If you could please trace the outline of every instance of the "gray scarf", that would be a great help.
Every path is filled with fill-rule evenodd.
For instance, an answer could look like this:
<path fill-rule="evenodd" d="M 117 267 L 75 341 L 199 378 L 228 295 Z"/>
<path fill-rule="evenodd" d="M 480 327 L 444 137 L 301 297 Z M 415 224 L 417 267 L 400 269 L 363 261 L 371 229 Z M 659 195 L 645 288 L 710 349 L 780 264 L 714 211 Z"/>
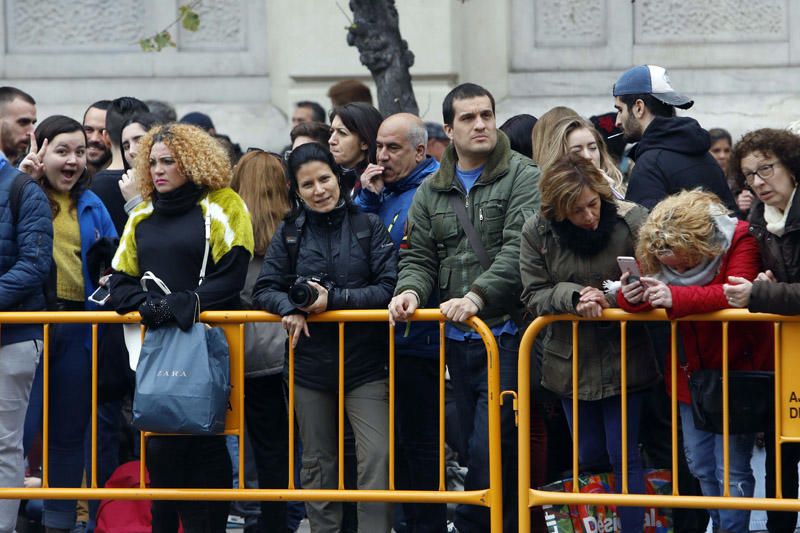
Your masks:
<path fill-rule="evenodd" d="M 654 276 L 668 285 L 685 286 L 704 286 L 710 283 L 718 273 L 722 257 L 730 247 L 735 230 L 739 220 L 726 214 L 717 214 L 711 213 L 717 229 L 715 237 L 724 246 L 721 254 L 712 259 L 707 259 L 696 266 L 682 273 L 662 264 L 661 271 Z"/>

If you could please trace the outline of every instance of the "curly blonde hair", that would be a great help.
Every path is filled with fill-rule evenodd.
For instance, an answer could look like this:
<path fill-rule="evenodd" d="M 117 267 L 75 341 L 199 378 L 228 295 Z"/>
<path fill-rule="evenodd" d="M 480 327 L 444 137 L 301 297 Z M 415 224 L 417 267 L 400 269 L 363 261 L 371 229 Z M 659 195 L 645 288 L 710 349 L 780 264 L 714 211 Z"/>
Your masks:
<path fill-rule="evenodd" d="M 177 163 L 179 171 L 191 181 L 210 190 L 220 189 L 228 186 L 233 178 L 229 158 L 219 142 L 202 129 L 192 125 L 171 123 L 152 127 L 142 139 L 134 164 L 138 187 L 144 201 L 149 199 L 153 196 L 154 187 L 150 169 L 150 155 L 153 145 L 159 142 L 164 143 L 171 152 Z"/>
<path fill-rule="evenodd" d="M 644 273 L 651 274 L 659 272 L 662 266 L 658 257 L 671 254 L 680 255 L 688 264 L 696 265 L 706 259 L 712 259 L 722 254 L 725 250 L 725 243 L 719 236 L 718 229 L 713 217 L 726 214 L 728 210 L 715 194 L 696 189 L 682 192 L 665 198 L 655 206 L 640 229 L 638 242 L 636 248 L 636 255 Z"/>

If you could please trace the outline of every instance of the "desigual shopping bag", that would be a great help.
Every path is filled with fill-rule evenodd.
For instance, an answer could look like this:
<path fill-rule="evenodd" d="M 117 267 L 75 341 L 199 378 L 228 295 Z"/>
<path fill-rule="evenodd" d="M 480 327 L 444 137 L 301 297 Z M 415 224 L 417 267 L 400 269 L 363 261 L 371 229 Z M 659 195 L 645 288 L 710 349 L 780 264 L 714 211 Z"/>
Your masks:
<path fill-rule="evenodd" d="M 133 425 L 139 430 L 160 433 L 169 433 L 193 435 L 205 435 L 221 433 L 224 429 L 227 404 L 231 388 L 230 379 L 229 350 L 222 328 L 213 328 L 201 323 L 196 323 L 187 332 L 175 327 L 152 328 L 146 332 L 136 372 L 136 386 L 133 404 Z"/>

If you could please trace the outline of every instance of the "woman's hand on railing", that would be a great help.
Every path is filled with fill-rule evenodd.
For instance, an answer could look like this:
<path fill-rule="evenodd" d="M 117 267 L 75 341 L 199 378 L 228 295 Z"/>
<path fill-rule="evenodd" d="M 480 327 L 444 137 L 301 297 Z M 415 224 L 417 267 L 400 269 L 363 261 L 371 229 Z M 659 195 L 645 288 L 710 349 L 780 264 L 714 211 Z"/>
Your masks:
<path fill-rule="evenodd" d="M 752 290 L 752 283 L 745 278 L 734 276 L 729 276 L 728 279 L 729 283 L 724 284 L 723 288 L 728 304 L 732 307 L 737 307 L 744 308 L 748 306 L 751 292 Z"/>
<path fill-rule="evenodd" d="M 282 325 L 287 331 L 294 349 L 296 347 L 300 337 L 300 333 L 303 332 L 306 337 L 310 337 L 305 315 L 300 314 L 292 314 L 282 317 Z"/>
<path fill-rule="evenodd" d="M 587 286 L 580 291 L 580 297 L 576 307 L 576 313 L 581 316 L 589 318 L 597 318 L 601 316 L 603 309 L 609 308 L 609 304 L 603 291 L 595 287 Z"/>

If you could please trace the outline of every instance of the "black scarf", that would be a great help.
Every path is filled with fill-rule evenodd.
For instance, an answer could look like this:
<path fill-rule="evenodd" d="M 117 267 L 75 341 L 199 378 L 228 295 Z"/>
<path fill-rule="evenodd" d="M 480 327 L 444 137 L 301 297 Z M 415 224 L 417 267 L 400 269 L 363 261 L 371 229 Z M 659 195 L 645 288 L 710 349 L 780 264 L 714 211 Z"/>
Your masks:
<path fill-rule="evenodd" d="M 171 191 L 164 193 L 153 192 L 153 207 L 155 212 L 170 215 L 183 213 L 188 211 L 198 203 L 201 197 L 206 191 L 205 187 L 198 186 L 193 181 L 188 181 L 185 184 Z"/>
<path fill-rule="evenodd" d="M 601 201 L 600 221 L 596 230 L 587 230 L 574 225 L 568 220 L 559 221 L 551 220 L 551 226 L 561 245 L 578 255 L 584 257 L 594 256 L 605 248 L 609 241 L 615 226 L 617 213 L 617 207 L 615 203 Z"/>

